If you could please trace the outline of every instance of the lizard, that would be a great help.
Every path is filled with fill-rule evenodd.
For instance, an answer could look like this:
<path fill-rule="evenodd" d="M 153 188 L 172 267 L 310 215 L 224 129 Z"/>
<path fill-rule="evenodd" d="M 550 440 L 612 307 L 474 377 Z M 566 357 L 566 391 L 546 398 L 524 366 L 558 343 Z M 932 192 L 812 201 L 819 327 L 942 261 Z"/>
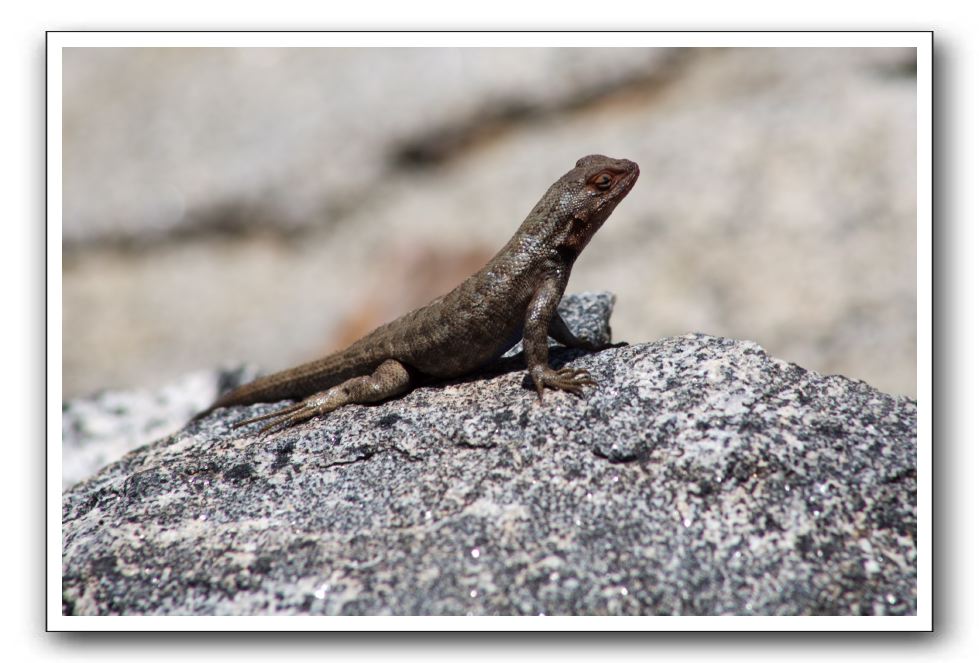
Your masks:
<path fill-rule="evenodd" d="M 345 349 L 309 363 L 259 378 L 219 396 L 211 406 L 193 418 L 197 421 L 217 408 L 291 399 L 299 402 L 234 424 L 235 428 L 262 421 L 268 421 L 259 434 L 290 427 L 348 404 L 374 403 L 404 394 L 424 380 L 457 378 L 471 373 L 499 358 L 522 337 L 527 368 L 540 403 L 547 387 L 581 396 L 583 387 L 598 384 L 587 370 L 567 367 L 556 370 L 548 365 L 548 336 L 567 347 L 595 351 L 610 347 L 576 337 L 556 311 L 576 259 L 621 200 L 631 191 L 639 175 L 639 165 L 629 160 L 590 154 L 578 160 L 573 168 L 551 185 L 504 247 L 487 264 L 447 294 L 372 331 Z"/>

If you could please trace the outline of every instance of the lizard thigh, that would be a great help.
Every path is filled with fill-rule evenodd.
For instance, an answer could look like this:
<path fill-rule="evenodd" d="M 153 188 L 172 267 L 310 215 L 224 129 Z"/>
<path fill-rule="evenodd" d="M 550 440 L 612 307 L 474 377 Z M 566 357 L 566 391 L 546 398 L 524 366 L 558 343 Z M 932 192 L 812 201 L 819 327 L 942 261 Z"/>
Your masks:
<path fill-rule="evenodd" d="M 410 376 L 405 366 L 395 359 L 388 359 L 378 366 L 370 375 L 351 378 L 325 391 L 306 399 L 308 401 L 321 401 L 320 413 L 324 413 L 348 404 L 377 402 L 408 391 L 410 384 Z"/>

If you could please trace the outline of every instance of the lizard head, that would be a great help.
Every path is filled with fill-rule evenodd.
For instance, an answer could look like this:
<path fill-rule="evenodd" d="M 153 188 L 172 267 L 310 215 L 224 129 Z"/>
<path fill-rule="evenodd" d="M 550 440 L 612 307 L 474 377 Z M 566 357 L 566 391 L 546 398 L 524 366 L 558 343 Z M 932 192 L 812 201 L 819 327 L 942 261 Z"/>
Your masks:
<path fill-rule="evenodd" d="M 610 215 L 620 201 L 627 195 L 634 185 L 640 173 L 638 164 L 626 159 L 615 159 L 600 155 L 589 155 L 578 160 L 575 167 L 553 185 L 548 194 L 556 204 L 554 219 L 557 225 L 551 229 L 557 234 L 558 244 L 563 250 L 579 254 Z"/>

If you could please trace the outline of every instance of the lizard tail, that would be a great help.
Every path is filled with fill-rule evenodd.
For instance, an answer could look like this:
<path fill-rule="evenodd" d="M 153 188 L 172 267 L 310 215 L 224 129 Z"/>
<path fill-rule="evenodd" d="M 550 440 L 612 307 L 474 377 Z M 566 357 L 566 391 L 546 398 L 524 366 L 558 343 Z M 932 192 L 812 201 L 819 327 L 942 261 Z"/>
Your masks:
<path fill-rule="evenodd" d="M 375 354 L 351 348 L 290 369 L 265 376 L 231 390 L 221 395 L 206 409 L 194 416 L 190 421 L 196 421 L 206 416 L 218 408 L 236 405 L 242 405 L 302 398 L 330 388 L 350 378 L 371 373 L 385 358 L 371 356 Z"/>

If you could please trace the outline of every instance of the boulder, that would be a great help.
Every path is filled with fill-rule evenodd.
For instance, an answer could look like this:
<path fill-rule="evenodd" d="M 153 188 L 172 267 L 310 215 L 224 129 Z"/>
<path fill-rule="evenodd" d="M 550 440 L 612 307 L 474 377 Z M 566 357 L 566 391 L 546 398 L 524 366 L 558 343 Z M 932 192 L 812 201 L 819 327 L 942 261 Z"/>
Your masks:
<path fill-rule="evenodd" d="M 372 406 L 349 406 L 282 432 L 259 436 L 257 425 L 233 430 L 232 423 L 276 407 L 271 404 L 223 409 L 161 440 L 135 450 L 63 495 L 63 610 L 65 614 L 215 615 L 903 615 L 916 612 L 916 403 L 844 377 L 822 375 L 772 357 L 753 342 L 690 334 L 592 353 L 555 348 L 550 363 L 588 369 L 600 382 L 582 397 L 549 391 L 539 404 L 519 357 L 505 358 L 483 374 L 418 388 L 403 397 Z M 612 296 L 587 294 L 564 301 L 571 328 L 594 339 L 607 338 Z"/>

